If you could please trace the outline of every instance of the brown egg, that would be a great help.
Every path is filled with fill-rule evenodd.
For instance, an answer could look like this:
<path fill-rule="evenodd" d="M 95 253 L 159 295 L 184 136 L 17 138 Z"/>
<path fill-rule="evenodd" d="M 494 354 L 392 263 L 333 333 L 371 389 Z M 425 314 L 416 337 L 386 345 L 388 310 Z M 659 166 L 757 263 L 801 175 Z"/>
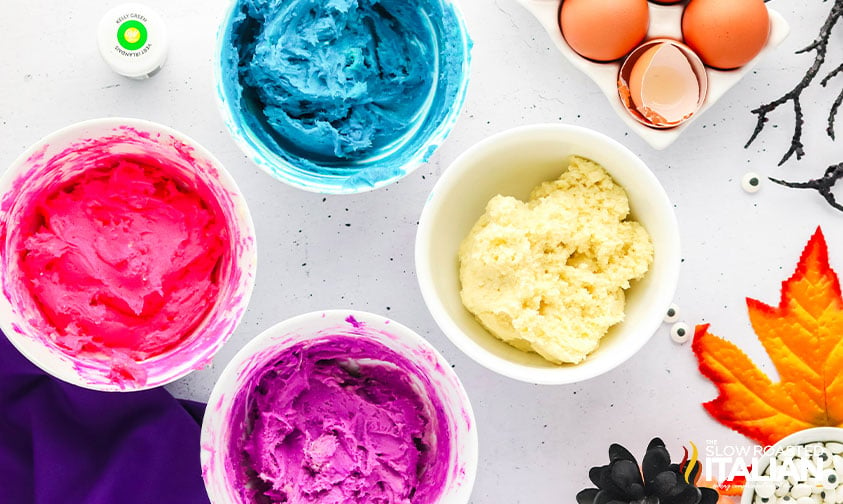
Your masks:
<path fill-rule="evenodd" d="M 769 13 L 763 0 L 691 0 L 683 13 L 682 28 L 685 43 L 697 53 L 706 65 L 721 69 L 733 69 L 744 65 L 753 59 L 765 46 L 769 35 L 770 27 Z"/>
<path fill-rule="evenodd" d="M 612 61 L 623 57 L 639 44 L 645 38 L 649 25 L 649 12 L 647 0 L 564 0 L 559 13 L 560 26 L 567 43 L 581 56 L 598 61 Z"/>

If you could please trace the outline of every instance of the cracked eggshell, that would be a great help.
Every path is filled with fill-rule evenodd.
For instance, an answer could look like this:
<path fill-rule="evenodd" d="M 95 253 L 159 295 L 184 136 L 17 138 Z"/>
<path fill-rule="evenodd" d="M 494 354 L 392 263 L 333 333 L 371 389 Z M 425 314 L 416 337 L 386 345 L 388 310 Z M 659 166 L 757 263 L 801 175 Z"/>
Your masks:
<path fill-rule="evenodd" d="M 620 68 L 618 80 L 618 92 L 621 100 L 629 113 L 640 123 L 653 128 L 672 128 L 686 121 L 698 111 L 706 98 L 707 88 L 707 76 L 704 66 L 698 57 L 686 46 L 670 39 L 655 39 L 644 44 L 631 53 Z"/>

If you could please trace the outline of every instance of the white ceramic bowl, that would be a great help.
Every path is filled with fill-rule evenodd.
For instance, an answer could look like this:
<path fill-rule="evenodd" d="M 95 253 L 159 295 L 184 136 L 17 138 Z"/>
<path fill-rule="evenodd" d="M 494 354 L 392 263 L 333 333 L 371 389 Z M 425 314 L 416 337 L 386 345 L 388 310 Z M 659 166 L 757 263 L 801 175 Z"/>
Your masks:
<path fill-rule="evenodd" d="M 835 427 L 815 427 L 796 432 L 785 437 L 766 450 L 763 456 L 759 458 L 757 465 L 753 467 L 753 471 L 762 475 L 770 464 L 772 456 L 789 446 L 803 445 L 815 442 L 832 442 L 843 443 L 843 429 Z M 753 486 L 749 483 L 744 489 L 741 496 L 741 504 L 752 504 L 754 499 L 755 493 Z"/>
<path fill-rule="evenodd" d="M 677 286 L 680 258 L 678 226 L 670 201 L 656 178 L 643 162 L 624 146 L 600 133 L 580 127 L 548 124 L 520 127 L 497 134 L 468 149 L 449 166 L 435 186 L 424 208 L 418 229 L 415 254 L 417 275 L 425 302 L 439 326 L 455 345 L 480 364 L 498 373 L 522 381 L 541 384 L 559 384 L 577 382 L 599 375 L 619 365 L 639 350 L 659 327 Z M 582 364 L 555 366 L 536 354 L 520 351 L 489 334 L 464 307 L 460 298 L 458 248 L 493 196 L 504 193 L 525 200 L 532 188 L 543 182 L 558 178 L 571 155 L 583 156 L 601 164 L 626 191 L 630 202 L 631 216 L 647 229 L 655 246 L 654 262 L 646 276 L 628 289 L 625 320 L 611 329 L 594 352 Z"/>
<path fill-rule="evenodd" d="M 301 342 L 316 341 L 325 337 L 340 335 L 366 339 L 385 346 L 408 360 L 414 371 L 429 380 L 442 403 L 450 434 L 449 469 L 438 504 L 465 504 L 469 502 L 478 464 L 478 440 L 474 414 L 464 388 L 446 360 L 425 340 L 407 327 L 383 317 L 365 312 L 345 310 L 331 310 L 300 315 L 280 323 L 263 332 L 238 352 L 222 373 L 212 392 L 202 425 L 201 440 L 201 459 L 205 483 L 211 502 L 218 504 L 243 504 L 237 492 L 237 485 L 233 480 L 228 450 L 231 432 L 231 412 L 239 393 L 247 382 L 283 349 Z M 424 386 L 416 384 L 423 391 Z"/>
<path fill-rule="evenodd" d="M 255 233 L 247 205 L 235 182 L 222 165 L 213 155 L 189 137 L 162 125 L 142 120 L 122 118 L 102 118 L 74 124 L 46 136 L 17 158 L 0 179 L 2 203 L 0 210 L 0 279 L 4 288 L 0 300 L 0 326 L 9 339 L 30 361 L 57 378 L 82 387 L 107 391 L 123 391 L 140 390 L 164 385 L 208 364 L 234 330 L 246 308 L 253 288 L 256 265 Z M 218 204 L 230 234 L 229 247 L 219 269 L 219 291 L 214 306 L 194 330 L 174 348 L 138 363 L 146 374 L 146 382 L 114 380 L 110 360 L 87 355 L 75 355 L 59 347 L 44 332 L 50 325 L 23 284 L 18 264 L 17 249 L 22 234 L 17 222 L 26 210 L 24 194 L 35 194 L 59 180 L 64 180 L 97 164 L 86 158 L 89 152 L 154 156 L 166 160 L 187 180 L 196 180 Z M 83 168 L 79 168 L 81 158 L 87 159 Z"/>
<path fill-rule="evenodd" d="M 639 123 L 631 116 L 619 99 L 617 86 L 618 74 L 622 60 L 605 63 L 594 62 L 579 55 L 567 44 L 560 30 L 558 17 L 561 0 L 516 0 L 533 15 L 545 30 L 561 54 L 575 67 L 587 75 L 604 94 L 613 110 L 629 128 L 656 149 L 665 149 L 677 139 L 681 133 L 756 66 L 758 62 L 782 42 L 789 33 L 788 23 L 780 14 L 768 7 L 771 24 L 770 33 L 766 46 L 751 62 L 737 69 L 725 71 L 707 68 L 708 78 L 707 97 L 699 110 L 690 118 L 677 127 L 668 129 L 654 129 Z M 650 22 L 645 41 L 657 38 L 668 38 L 682 41 L 681 20 L 685 6 L 685 2 L 675 5 L 660 5 L 649 1 Z"/>
<path fill-rule="evenodd" d="M 236 76 L 243 57 L 231 50 L 232 41 L 241 38 L 234 28 L 244 20 L 243 11 L 249 3 L 242 0 L 228 0 L 229 6 L 218 33 L 214 70 L 218 103 L 228 130 L 241 149 L 263 170 L 284 183 L 306 191 L 329 194 L 349 194 L 369 191 L 388 185 L 404 177 L 425 163 L 451 132 L 463 108 L 469 79 L 471 41 L 457 0 L 437 0 L 442 13 L 423 12 L 421 17 L 431 33 L 431 39 L 436 46 L 432 55 L 436 75 L 433 81 L 429 98 L 415 116 L 406 118 L 412 128 L 391 144 L 373 151 L 360 158 L 345 160 L 334 159 L 326 160 L 313 153 L 301 153 L 268 126 L 261 110 L 263 106 L 252 91 L 244 92 L 245 84 Z M 279 3 L 278 9 L 287 9 L 293 2 Z"/>

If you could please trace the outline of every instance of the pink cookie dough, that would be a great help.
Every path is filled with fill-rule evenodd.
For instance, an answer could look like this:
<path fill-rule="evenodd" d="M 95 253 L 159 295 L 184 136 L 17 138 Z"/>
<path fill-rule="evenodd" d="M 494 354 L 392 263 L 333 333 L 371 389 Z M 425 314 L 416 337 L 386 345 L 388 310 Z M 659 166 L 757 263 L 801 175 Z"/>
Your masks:
<path fill-rule="evenodd" d="M 407 359 L 383 345 L 360 336 L 334 335 L 299 343 L 280 351 L 250 375 L 234 399 L 227 465 L 233 472 L 232 479 L 244 503 L 427 504 L 436 502 L 446 481 L 450 457 L 450 429 L 442 403 L 428 378 Z"/>
<path fill-rule="evenodd" d="M 50 336 L 56 344 L 70 352 L 103 354 L 114 361 L 114 369 L 122 378 L 143 380 L 136 362 L 159 355 L 179 345 L 207 315 L 217 301 L 219 267 L 228 250 L 229 234 L 220 209 L 153 156 L 110 155 L 97 159 L 94 166 L 47 190 L 31 195 L 22 219 L 23 228 L 18 263 L 24 283 L 52 330 Z"/>

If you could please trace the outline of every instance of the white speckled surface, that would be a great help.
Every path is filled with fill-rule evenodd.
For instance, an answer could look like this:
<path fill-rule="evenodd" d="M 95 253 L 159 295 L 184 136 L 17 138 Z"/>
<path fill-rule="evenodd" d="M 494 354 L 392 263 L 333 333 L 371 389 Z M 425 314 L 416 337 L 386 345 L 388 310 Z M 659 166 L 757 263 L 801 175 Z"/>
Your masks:
<path fill-rule="evenodd" d="M 749 109 L 779 96 L 795 84 L 814 57 L 793 53 L 813 40 L 831 5 L 815 0 L 770 3 L 792 26 L 790 37 L 664 151 L 653 150 L 619 121 L 601 92 L 559 54 L 540 25 L 513 0 L 463 0 L 462 6 L 475 42 L 471 84 L 465 110 L 450 138 L 425 166 L 394 186 L 359 196 L 326 197 L 299 191 L 277 182 L 246 160 L 226 133 L 213 96 L 211 61 L 217 24 L 225 2 L 149 0 L 164 16 L 171 30 L 170 57 L 162 72 L 147 82 L 130 81 L 112 73 L 98 56 L 95 29 L 101 15 L 114 2 L 29 0 L 7 0 L 0 21 L 0 168 L 40 137 L 74 121 L 108 115 L 134 116 L 164 123 L 195 138 L 222 160 L 243 190 L 255 219 L 259 250 L 258 276 L 251 305 L 240 327 L 213 364 L 168 388 L 178 396 L 204 401 L 225 364 L 245 342 L 281 319 L 318 309 L 341 307 L 366 310 L 392 317 L 423 335 L 454 365 L 473 402 L 480 433 L 480 466 L 472 503 L 572 503 L 575 492 L 588 485 L 588 467 L 605 463 L 608 444 L 616 440 L 640 455 L 652 435 L 662 436 L 676 457 L 688 440 L 738 444 L 743 438 L 710 419 L 699 404 L 713 397 L 715 389 L 698 374 L 689 347 L 673 344 L 666 324 L 640 354 L 612 372 L 576 386 L 531 386 L 492 374 L 465 357 L 442 336 L 425 308 L 414 276 L 412 244 L 421 207 L 438 175 L 464 148 L 492 133 L 517 125 L 539 122 L 566 122 L 596 129 L 624 143 L 648 163 L 673 199 L 680 225 L 684 260 L 676 300 L 687 323 L 710 322 L 714 332 L 740 343 L 772 373 L 747 320 L 744 297 L 777 303 L 780 283 L 791 274 L 802 248 L 818 224 L 824 227 L 833 267 L 843 273 L 843 214 L 830 208 L 815 192 L 785 189 L 767 182 L 752 196 L 741 190 L 740 179 L 748 170 L 796 181 L 820 176 L 828 165 L 843 161 L 843 143 L 833 143 L 824 133 L 827 110 L 843 83 L 839 76 L 825 89 L 815 85 L 804 97 L 806 158 L 775 166 L 787 147 L 793 123 L 790 107 L 777 111 L 755 145 L 743 148 L 756 122 Z M 840 30 L 833 34 L 829 70 L 843 59 Z"/>

